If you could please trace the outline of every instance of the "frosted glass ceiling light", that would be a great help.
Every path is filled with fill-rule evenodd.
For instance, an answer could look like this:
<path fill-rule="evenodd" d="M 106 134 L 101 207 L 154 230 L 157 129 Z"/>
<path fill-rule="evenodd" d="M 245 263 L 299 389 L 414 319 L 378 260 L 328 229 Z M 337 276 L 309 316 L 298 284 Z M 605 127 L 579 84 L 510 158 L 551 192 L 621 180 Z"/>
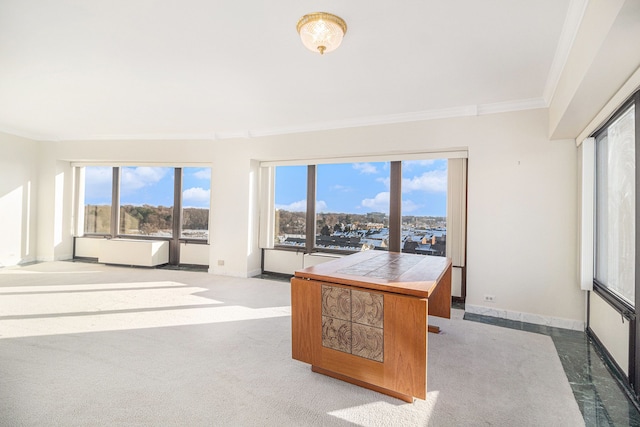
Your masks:
<path fill-rule="evenodd" d="M 304 16 L 297 22 L 297 30 L 301 37 L 303 44 L 310 50 L 322 54 L 330 52 L 334 50 L 340 45 L 347 28 L 345 21 L 339 17 L 325 12 L 315 12 Z"/>

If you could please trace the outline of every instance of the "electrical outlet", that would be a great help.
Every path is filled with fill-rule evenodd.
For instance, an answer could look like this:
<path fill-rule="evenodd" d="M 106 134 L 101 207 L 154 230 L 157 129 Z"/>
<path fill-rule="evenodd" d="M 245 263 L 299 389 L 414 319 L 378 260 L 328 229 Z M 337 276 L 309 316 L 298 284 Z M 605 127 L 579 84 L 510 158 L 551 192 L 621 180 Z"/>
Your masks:
<path fill-rule="evenodd" d="M 487 302 L 494 302 L 495 300 L 495 296 L 493 295 L 489 295 L 485 294 L 484 297 L 484 301 Z"/>
<path fill-rule="evenodd" d="M 225 262 L 224 260 L 218 260 L 217 263 L 218 266 L 224 266 Z"/>

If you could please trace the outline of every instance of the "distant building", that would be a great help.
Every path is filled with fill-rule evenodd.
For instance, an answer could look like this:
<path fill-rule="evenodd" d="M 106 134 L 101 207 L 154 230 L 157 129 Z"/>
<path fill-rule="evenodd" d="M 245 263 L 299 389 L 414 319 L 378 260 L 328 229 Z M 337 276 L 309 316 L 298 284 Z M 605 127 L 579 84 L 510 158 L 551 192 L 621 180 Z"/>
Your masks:
<path fill-rule="evenodd" d="M 374 227 L 368 230 L 344 231 L 337 231 L 330 235 L 316 235 L 316 246 L 320 248 L 350 251 L 379 250 L 388 250 L 389 244 L 389 228 L 378 228 Z M 446 228 L 440 227 L 436 229 L 422 229 L 405 228 L 402 232 L 402 252 L 422 255 L 445 256 L 446 252 Z M 286 235 L 278 237 L 278 244 L 283 246 L 304 247 L 307 243 L 304 235 Z"/>

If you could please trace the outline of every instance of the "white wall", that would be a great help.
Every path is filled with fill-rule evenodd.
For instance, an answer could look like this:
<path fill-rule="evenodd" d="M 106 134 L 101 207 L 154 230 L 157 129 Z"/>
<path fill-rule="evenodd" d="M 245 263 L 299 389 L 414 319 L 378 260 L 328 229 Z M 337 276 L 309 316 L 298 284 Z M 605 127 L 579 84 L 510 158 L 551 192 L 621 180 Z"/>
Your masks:
<path fill-rule="evenodd" d="M 57 144 L 52 142 L 45 142 L 40 145 L 38 166 L 39 172 L 37 185 L 38 189 L 38 206 L 43 208 L 37 211 L 38 236 L 37 241 L 37 260 L 44 261 L 71 259 L 73 255 L 73 241 L 71 237 L 73 233 L 73 209 L 74 191 L 73 169 L 68 161 L 62 160 L 57 155 Z"/>
<path fill-rule="evenodd" d="M 0 267 L 15 265 L 36 260 L 37 224 L 36 218 L 37 206 L 38 154 L 39 143 L 15 136 L 0 133 L 0 245 Z"/>
<path fill-rule="evenodd" d="M 211 273 L 243 277 L 260 274 L 260 251 L 258 247 L 258 199 L 257 195 L 258 181 L 258 170 L 256 161 L 252 162 L 248 153 L 246 140 L 232 140 L 218 143 L 212 166 L 211 200 L 210 243 L 211 249 L 209 267 Z"/>
<path fill-rule="evenodd" d="M 550 141 L 527 119 L 520 121 L 514 113 L 513 120 L 492 123 L 486 122 L 476 129 L 476 137 L 469 150 L 467 304 L 474 306 L 485 306 L 492 310 L 486 313 L 530 322 L 577 329 L 583 329 L 584 310 L 583 296 L 579 288 L 576 271 L 577 208 L 577 150 L 572 140 Z M 495 295 L 494 304 L 484 302 L 484 295 Z M 527 314 L 550 316 L 549 320 Z M 515 316 L 509 312 L 524 313 Z"/>

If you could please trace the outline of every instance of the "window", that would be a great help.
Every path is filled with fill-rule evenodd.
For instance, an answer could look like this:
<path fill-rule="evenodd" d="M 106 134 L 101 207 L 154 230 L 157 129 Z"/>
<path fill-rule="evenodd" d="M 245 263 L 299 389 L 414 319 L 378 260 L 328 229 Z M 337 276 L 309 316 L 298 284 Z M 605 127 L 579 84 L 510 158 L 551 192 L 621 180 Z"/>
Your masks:
<path fill-rule="evenodd" d="M 447 176 L 447 159 L 413 161 L 336 163 L 307 166 L 276 166 L 275 179 L 275 246 L 303 248 L 307 251 L 350 252 L 365 250 L 392 250 L 427 255 L 446 256 Z M 307 212 L 307 206 L 314 206 L 314 212 Z M 306 234 L 315 233 L 312 239 Z"/>
<path fill-rule="evenodd" d="M 305 247 L 306 229 L 307 194 L 307 166 L 280 166 L 276 168 L 275 177 L 275 246 Z"/>
<path fill-rule="evenodd" d="M 84 215 L 84 232 L 87 234 L 110 234 L 112 201 L 112 189 L 113 173 L 111 167 L 90 166 L 85 168 Z"/>
<path fill-rule="evenodd" d="M 402 162 L 402 200 L 401 204 L 402 220 L 402 252 L 425 255 L 446 256 L 446 238 L 447 230 L 446 226 L 447 208 L 447 159 L 433 159 L 431 160 L 411 160 Z"/>
<path fill-rule="evenodd" d="M 389 162 L 368 163 L 323 164 L 317 166 L 316 189 L 316 233 L 315 247 L 321 249 L 329 249 L 355 251 L 374 249 L 387 250 L 389 229 Z"/>
<path fill-rule="evenodd" d="M 184 239 L 207 242 L 208 236 L 211 183 L 211 168 L 207 167 L 134 167 L 84 166 L 84 203 L 81 207 L 84 211 L 84 233 L 115 236 L 143 236 L 147 238 Z"/>
<path fill-rule="evenodd" d="M 588 293 L 587 306 L 587 334 L 605 354 L 610 365 L 631 389 L 630 393 L 640 396 L 640 343 L 638 307 L 640 303 L 640 277 L 637 273 L 640 269 L 640 240 L 636 238 L 640 225 L 640 217 L 637 208 L 639 202 L 640 178 L 637 169 L 640 153 L 638 145 L 640 141 L 640 91 L 636 91 L 593 136 L 595 149 L 583 157 L 588 160 L 591 154 L 595 154 L 594 224 L 593 291 Z M 605 301 L 614 311 L 619 313 L 623 329 L 617 329 L 602 313 L 602 306 L 594 301 Z M 620 331 L 627 329 L 628 339 L 621 339 Z M 588 179 L 588 173 L 582 176 Z"/>
<path fill-rule="evenodd" d="M 598 283 L 633 306 L 635 298 L 635 227 L 636 219 L 635 202 L 636 198 L 635 175 L 635 144 L 635 108 L 633 104 L 601 131 L 596 136 L 596 237 L 595 278 Z"/>
<path fill-rule="evenodd" d="M 174 174 L 174 168 L 166 167 L 122 167 L 120 182 L 120 219 L 119 230 L 120 234 L 165 237 L 171 237 L 173 228 Z"/>
<path fill-rule="evenodd" d="M 183 168 L 182 188 L 182 217 L 181 238 L 198 239 L 208 239 L 208 227 L 210 203 L 211 168 Z"/>

